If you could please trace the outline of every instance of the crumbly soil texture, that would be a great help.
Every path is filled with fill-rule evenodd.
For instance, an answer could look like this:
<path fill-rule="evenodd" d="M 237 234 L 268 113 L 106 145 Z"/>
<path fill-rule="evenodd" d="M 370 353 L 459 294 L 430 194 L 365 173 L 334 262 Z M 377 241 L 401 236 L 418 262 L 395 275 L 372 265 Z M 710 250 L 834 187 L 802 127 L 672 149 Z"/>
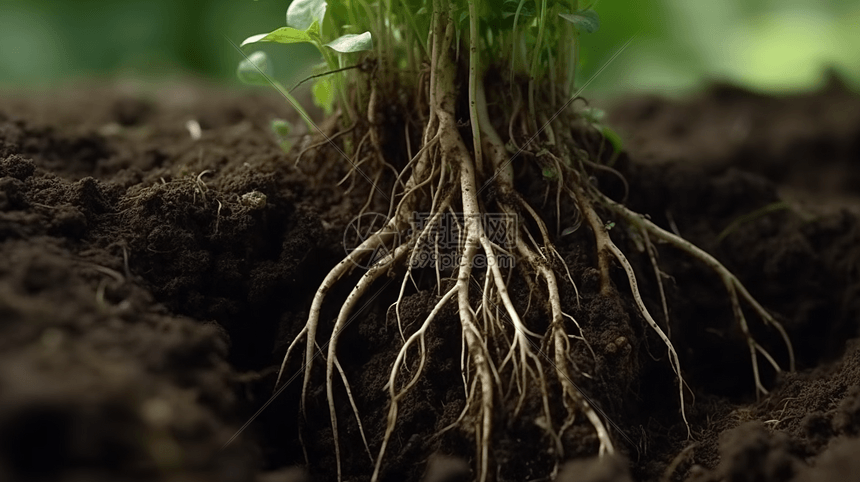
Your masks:
<path fill-rule="evenodd" d="M 335 459 L 322 367 L 315 367 L 304 416 L 300 407 L 303 372 L 297 361 L 288 365 L 276 396 L 276 377 L 288 346 L 305 324 L 313 295 L 328 271 L 346 255 L 344 233 L 365 205 L 371 188 L 361 177 L 337 184 L 350 169 L 337 151 L 325 145 L 297 154 L 321 139 L 300 131 L 278 140 L 268 126 L 275 117 L 299 123 L 284 100 L 264 92 L 235 92 L 191 82 L 158 87 L 126 82 L 42 92 L 0 94 L 0 480 L 156 480 L 267 481 L 336 480 Z M 656 245 L 668 320 L 653 267 L 638 238 L 606 212 L 607 229 L 635 269 L 645 305 L 672 338 L 688 385 L 685 424 L 680 412 L 677 381 L 663 343 L 639 315 L 622 269 L 612 265 L 613 295 L 600 294 L 593 238 L 587 226 L 575 227 L 572 212 L 556 213 L 549 179 L 538 170 L 517 166 L 517 187 L 544 218 L 580 295 L 567 282 L 560 290 L 564 309 L 577 319 L 594 353 L 576 358 L 579 386 L 609 428 L 618 455 L 596 459 L 597 437 L 583 419 L 565 433 L 563 457 L 546 440 L 538 397 L 530 397 L 516 416 L 502 406 L 494 422 L 491 478 L 498 481 L 555 480 L 778 481 L 847 479 L 860 472 L 860 200 L 860 99 L 835 82 L 815 93 L 772 98 L 721 84 L 681 102 L 643 96 L 615 101 L 607 120 L 626 141 L 626 152 L 612 160 L 617 173 L 600 172 L 589 181 L 656 224 L 679 234 L 723 262 L 788 332 L 796 357 L 796 371 L 775 372 L 760 356 L 761 379 L 770 394 L 756 397 L 750 353 L 720 279 L 696 260 L 668 246 Z M 457 312 L 443 309 L 428 332 L 425 374 L 401 402 L 398 423 L 389 441 L 381 480 L 456 481 L 474 477 L 475 440 L 466 430 L 440 431 L 457 420 L 465 402 Z M 376 282 L 341 335 L 338 353 L 374 458 L 384 436 L 389 399 L 385 384 L 403 342 L 393 311 L 403 273 L 396 271 Z M 345 481 L 369 480 L 373 468 L 346 393 L 339 385 L 340 448 Z M 434 272 L 418 270 L 400 305 L 401 326 L 414 332 L 439 299 Z M 515 276 L 507 287 L 530 326 L 546 327 L 544 300 Z M 753 336 L 786 368 L 788 356 L 778 332 L 750 321 Z M 321 331 L 329 330 L 349 289 L 335 286 L 320 314 Z M 402 106 L 391 105 L 386 143 L 403 135 Z M 368 210 L 385 213 L 387 207 L 373 200 Z"/>

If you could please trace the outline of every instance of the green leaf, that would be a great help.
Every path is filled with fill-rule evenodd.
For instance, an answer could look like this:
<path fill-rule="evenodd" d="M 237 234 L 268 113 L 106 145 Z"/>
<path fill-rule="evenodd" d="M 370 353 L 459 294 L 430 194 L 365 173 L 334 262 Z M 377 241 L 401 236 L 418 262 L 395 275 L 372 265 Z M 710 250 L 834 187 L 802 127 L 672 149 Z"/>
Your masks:
<path fill-rule="evenodd" d="M 326 0 L 294 0 L 289 6 L 286 15 L 286 26 L 305 31 L 316 21 L 321 25 L 325 16 L 327 5 Z"/>
<path fill-rule="evenodd" d="M 368 31 L 361 34 L 346 34 L 333 41 L 330 42 L 324 45 L 340 53 L 346 53 L 373 50 L 372 34 Z"/>
<path fill-rule="evenodd" d="M 284 44 L 304 43 L 314 41 L 306 31 L 299 30 L 289 27 L 283 27 L 269 33 L 255 35 L 248 38 L 242 42 L 241 46 L 258 42 L 272 42 Z"/>
<path fill-rule="evenodd" d="M 561 237 L 566 236 L 573 233 L 578 229 L 579 225 L 577 224 L 576 226 L 568 227 L 564 229 L 561 233 Z"/>
<path fill-rule="evenodd" d="M 311 90 L 314 104 L 321 108 L 327 116 L 332 114 L 336 96 L 335 87 L 331 77 L 327 76 L 325 77 L 319 77 L 314 83 Z"/>
<path fill-rule="evenodd" d="M 329 5 L 326 11 L 326 15 L 334 20 L 337 25 L 346 24 L 349 20 L 349 10 L 344 2 L 336 2 L 330 5 Z"/>
<path fill-rule="evenodd" d="M 269 80 L 273 75 L 273 66 L 267 55 L 262 51 L 256 51 L 248 55 L 248 57 L 240 62 L 237 68 L 237 76 L 241 82 L 251 85 L 269 85 Z"/>
<path fill-rule="evenodd" d="M 521 2 L 516 0 L 508 0 L 503 3 L 501 9 L 502 17 L 505 18 L 515 15 Z M 519 13 L 520 17 L 531 17 L 536 15 L 536 6 L 534 1 L 524 1 Z"/>
<path fill-rule="evenodd" d="M 272 120 L 271 124 L 271 128 L 273 132 L 278 138 L 282 139 L 288 137 L 292 129 L 291 125 L 288 121 L 281 119 L 276 118 Z"/>
<path fill-rule="evenodd" d="M 603 126 L 601 131 L 604 136 L 610 143 L 615 151 L 616 152 L 621 152 L 623 149 L 623 142 L 621 138 L 614 130 L 607 126 Z"/>
<path fill-rule="evenodd" d="M 557 178 L 556 172 L 553 169 L 549 168 L 543 168 L 542 173 L 545 178 L 551 180 L 553 180 Z"/>
<path fill-rule="evenodd" d="M 603 121 L 606 115 L 605 111 L 601 109 L 594 107 L 589 107 L 582 110 L 582 115 L 589 123 L 594 124 L 598 124 Z"/>
<path fill-rule="evenodd" d="M 304 31 L 312 38 L 319 38 L 321 29 L 321 22 L 316 20 Z"/>
<path fill-rule="evenodd" d="M 462 12 L 461 11 L 458 22 L 459 25 L 464 25 L 465 21 L 469 18 L 469 11 L 467 10 Z"/>
<path fill-rule="evenodd" d="M 575 25 L 578 29 L 587 33 L 593 33 L 599 30 L 600 24 L 599 15 L 593 10 L 584 10 L 571 14 L 560 13 L 559 16 Z"/>

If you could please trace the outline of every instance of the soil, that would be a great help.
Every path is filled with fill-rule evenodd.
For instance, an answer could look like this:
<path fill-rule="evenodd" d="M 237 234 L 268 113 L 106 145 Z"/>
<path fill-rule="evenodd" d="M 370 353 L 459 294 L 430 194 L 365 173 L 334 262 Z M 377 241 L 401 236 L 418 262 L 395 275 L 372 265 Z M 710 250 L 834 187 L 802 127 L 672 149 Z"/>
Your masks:
<path fill-rule="evenodd" d="M 264 92 L 236 92 L 192 82 L 157 87 L 125 82 L 34 93 L 0 94 L 0 480 L 170 480 L 269 481 L 334 480 L 334 455 L 322 377 L 312 383 L 307 418 L 299 423 L 300 380 L 293 381 L 269 403 L 285 348 L 305 323 L 312 295 L 330 268 L 344 256 L 343 231 L 365 201 L 369 190 L 359 182 L 350 192 L 335 183 L 347 171 L 331 149 L 310 149 L 296 167 L 296 152 L 315 140 L 300 133 L 289 139 L 299 147 L 285 154 L 269 129 L 272 118 L 296 119 L 282 99 Z M 579 305 L 570 287 L 562 292 L 564 307 L 578 319 L 596 354 L 575 360 L 594 377 L 581 385 L 612 425 L 619 456 L 593 460 L 596 439 L 585 422 L 576 423 L 563 440 L 566 461 L 556 480 L 802 481 L 848 479 L 860 466 L 860 252 L 860 99 L 835 81 L 817 93 L 772 98 L 722 84 L 681 102 L 643 96 L 614 102 L 608 121 L 626 140 L 627 150 L 614 165 L 630 184 L 627 206 L 678 232 L 722 261 L 788 330 L 797 358 L 797 371 L 776 373 L 759 357 L 769 395 L 756 399 L 749 353 L 720 280 L 695 261 L 667 247 L 658 247 L 669 309 L 669 329 L 695 400 L 686 409 L 692 432 L 689 438 L 679 412 L 677 385 L 663 345 L 638 316 L 621 268 L 613 267 L 615 296 L 599 296 L 593 241 L 585 228 L 554 240 L 583 296 Z M 431 437 L 456 419 L 463 407 L 458 319 L 453 309 L 441 314 L 428 335 L 429 369 L 403 404 L 388 454 L 384 480 L 467 481 L 474 443 L 458 429 Z M 401 341 L 388 307 L 398 297 L 399 276 L 378 285 L 341 340 L 339 352 L 374 452 L 384 431 L 388 394 L 382 389 Z M 497 418 L 494 445 L 497 481 L 546 478 L 556 461 L 527 405 L 525 414 Z M 367 480 L 372 469 L 343 391 L 341 443 L 346 480 Z M 651 263 L 620 223 L 610 233 L 633 262 L 648 309 L 666 323 Z M 431 276 L 408 293 L 401 315 L 408 328 L 427 315 L 436 300 Z M 784 368 L 788 357 L 779 335 L 748 314 L 753 333 Z M 547 182 L 527 169 L 520 188 L 535 205 L 541 205 Z M 625 194 L 617 178 L 607 173 L 592 180 L 617 199 Z M 347 283 L 330 293 L 321 320 L 332 320 Z M 527 286 L 515 281 L 510 288 L 517 304 L 527 303 Z M 546 322 L 536 308 L 526 316 L 532 327 Z M 193 139 L 186 122 L 197 121 L 202 136 Z M 547 204 L 541 214 L 553 220 L 556 210 Z"/>

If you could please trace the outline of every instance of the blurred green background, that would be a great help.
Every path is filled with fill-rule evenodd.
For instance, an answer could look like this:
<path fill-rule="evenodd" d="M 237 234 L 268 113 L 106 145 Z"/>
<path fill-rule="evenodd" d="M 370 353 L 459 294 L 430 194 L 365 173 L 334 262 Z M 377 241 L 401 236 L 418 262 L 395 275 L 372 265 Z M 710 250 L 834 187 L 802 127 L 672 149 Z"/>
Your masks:
<path fill-rule="evenodd" d="M 587 87 L 590 94 L 609 95 L 633 91 L 654 91 L 669 94 L 687 94 L 715 80 L 730 81 L 761 91 L 776 92 L 814 89 L 824 83 L 828 69 L 834 69 L 855 91 L 860 85 L 860 0 L 597 0 L 595 7 L 602 17 L 601 31 L 584 37 L 581 75 L 591 77 L 635 33 L 636 39 Z M 82 79 L 129 76 L 160 80 L 192 74 L 233 84 L 235 67 L 240 57 L 228 40 L 238 43 L 250 35 L 284 26 L 288 1 L 264 0 L 136 0 L 114 1 L 74 0 L 4 0 L 0 9 L 0 88 L 18 88 L 64 84 Z M 267 45 L 263 48 L 273 57 L 278 78 L 288 85 L 302 76 L 317 56 L 310 46 Z"/>

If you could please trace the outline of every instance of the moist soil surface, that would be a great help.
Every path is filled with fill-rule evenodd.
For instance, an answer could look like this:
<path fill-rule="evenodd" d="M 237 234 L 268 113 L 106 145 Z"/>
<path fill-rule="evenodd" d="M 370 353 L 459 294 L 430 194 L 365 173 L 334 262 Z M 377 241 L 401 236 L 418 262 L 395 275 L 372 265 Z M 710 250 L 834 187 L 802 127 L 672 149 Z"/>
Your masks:
<path fill-rule="evenodd" d="M 287 387 L 271 400 L 280 363 L 290 342 L 304 326 L 312 296 L 327 272 L 344 256 L 344 231 L 368 198 L 369 186 L 336 183 L 348 170 L 332 148 L 309 149 L 296 166 L 297 153 L 320 139 L 299 132 L 288 138 L 295 148 L 285 153 L 268 127 L 273 118 L 297 119 L 282 99 L 264 92 L 236 92 L 192 82 L 156 87 L 126 82 L 35 93 L 0 94 L 0 480 L 101 480 L 264 481 L 337 480 L 322 367 L 314 368 L 306 417 L 300 417 L 301 369 L 296 359 L 286 369 Z M 499 415 L 494 426 L 495 480 L 544 480 L 557 467 L 557 480 L 650 480 L 741 481 L 846 480 L 860 472 L 860 193 L 860 99 L 834 81 L 817 93 L 772 98 L 721 84 L 682 101 L 640 96 L 614 102 L 607 121 L 625 138 L 627 151 L 613 165 L 630 185 L 625 204 L 708 251 L 728 267 L 789 333 L 796 356 L 796 371 L 776 372 L 762 356 L 758 358 L 768 395 L 756 397 L 750 354 L 721 281 L 698 262 L 668 247 L 657 247 L 669 317 L 667 327 L 654 268 L 620 221 L 610 233 L 634 265 L 648 310 L 670 331 L 690 390 L 686 398 L 689 436 L 679 409 L 677 381 L 660 340 L 638 315 L 622 270 L 613 265 L 614 295 L 600 296 L 592 236 L 586 227 L 553 239 L 581 293 L 579 303 L 569 286 L 561 292 L 565 310 L 577 317 L 595 353 L 577 360 L 591 377 L 577 380 L 610 425 L 619 456 L 595 459 L 596 438 L 583 419 L 567 432 L 561 461 L 540 429 L 539 406 L 529 403 L 519 416 Z M 460 429 L 432 435 L 456 420 L 464 405 L 459 322 L 453 309 L 443 312 L 428 334 L 428 369 L 405 401 L 387 453 L 383 480 L 469 481 L 474 442 Z M 389 396 L 383 386 L 402 342 L 389 307 L 397 298 L 402 273 L 392 273 L 394 282 L 380 281 L 341 338 L 339 351 L 374 457 L 383 437 Z M 344 390 L 338 389 L 345 480 L 368 480 L 372 468 Z M 400 313 L 408 332 L 427 315 L 437 300 L 432 272 L 407 291 Z M 748 311 L 751 332 L 784 369 L 789 361 L 781 337 Z M 321 318 L 327 331 L 356 274 L 329 294 Z M 518 181 L 528 200 L 539 207 L 548 185 L 539 175 Z M 591 180 L 618 200 L 624 191 L 618 177 L 608 172 Z M 512 281 L 512 296 L 520 305 L 530 301 L 525 283 Z M 533 307 L 525 319 L 540 326 L 542 311 Z M 554 220 L 555 209 L 547 203 L 540 212 Z M 387 211 L 374 200 L 369 210 Z"/>

